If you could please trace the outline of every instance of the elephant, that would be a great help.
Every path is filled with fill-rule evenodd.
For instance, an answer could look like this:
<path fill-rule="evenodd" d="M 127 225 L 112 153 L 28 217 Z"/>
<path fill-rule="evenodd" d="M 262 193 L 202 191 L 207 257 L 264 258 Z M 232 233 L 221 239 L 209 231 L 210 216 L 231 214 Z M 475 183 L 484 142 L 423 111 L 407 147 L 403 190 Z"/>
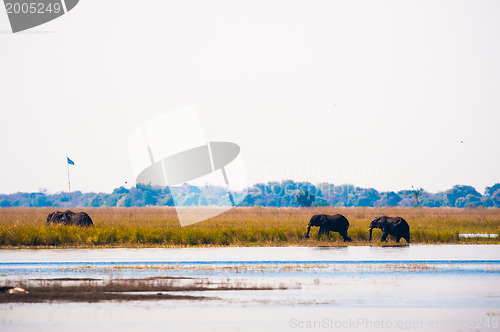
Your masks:
<path fill-rule="evenodd" d="M 63 225 L 71 225 L 82 226 L 86 227 L 89 226 L 93 226 L 92 220 L 88 214 L 84 212 L 75 213 L 69 210 L 63 211 L 65 212 L 57 211 L 53 212 L 48 215 L 46 225 L 50 225 L 51 223 Z"/>
<path fill-rule="evenodd" d="M 410 243 L 410 228 L 407 222 L 403 218 L 399 217 L 395 217 L 381 216 L 382 217 L 377 217 L 372 220 L 369 229 L 369 241 L 371 241 L 372 235 L 372 231 L 374 228 L 378 228 L 382 230 L 382 234 L 381 241 L 386 242 L 387 236 L 390 235 L 394 236 L 396 238 L 396 242 L 399 243 L 400 239 L 403 238 L 405 239 L 407 243 Z"/>
<path fill-rule="evenodd" d="M 309 238 L 309 233 L 312 226 L 320 227 L 318 234 L 318 238 L 323 234 L 327 234 L 328 237 L 330 237 L 330 231 L 337 232 L 344 238 L 344 242 L 349 242 L 353 240 L 347 235 L 349 224 L 347 218 L 340 214 L 330 215 L 321 214 L 319 215 L 315 215 L 311 218 L 307 228 L 306 238 Z"/>

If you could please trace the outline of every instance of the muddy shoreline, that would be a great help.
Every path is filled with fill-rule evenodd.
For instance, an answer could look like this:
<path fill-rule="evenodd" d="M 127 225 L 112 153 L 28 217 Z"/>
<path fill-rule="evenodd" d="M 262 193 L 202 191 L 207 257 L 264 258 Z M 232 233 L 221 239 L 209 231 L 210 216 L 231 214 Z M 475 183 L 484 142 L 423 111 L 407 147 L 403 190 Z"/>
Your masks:
<path fill-rule="evenodd" d="M 202 301 L 217 300 L 217 297 L 210 296 L 210 292 L 217 291 L 234 291 L 267 290 L 279 289 L 267 286 L 246 285 L 228 280 L 224 282 L 211 282 L 208 278 L 170 277 L 161 277 L 133 278 L 125 279 L 119 278 L 107 280 L 96 278 L 37 278 L 26 280 L 14 285 L 1 285 L 6 289 L 10 287 L 19 287 L 26 291 L 13 293 L 6 291 L 0 292 L 0 303 L 32 303 L 55 302 L 90 302 L 113 301 L 143 301 L 166 300 L 190 300 Z M 206 292 L 208 295 L 186 295 L 185 292 Z"/>

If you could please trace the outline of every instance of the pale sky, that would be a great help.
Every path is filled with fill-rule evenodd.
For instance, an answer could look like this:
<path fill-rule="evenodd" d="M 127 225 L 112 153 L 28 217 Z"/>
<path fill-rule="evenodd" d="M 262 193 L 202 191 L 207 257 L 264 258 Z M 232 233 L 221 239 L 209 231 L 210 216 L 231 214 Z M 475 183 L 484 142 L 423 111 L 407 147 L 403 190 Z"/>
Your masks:
<path fill-rule="evenodd" d="M 482 193 L 485 187 L 500 181 L 500 1 L 490 1 L 372 1 L 178 1 L 82 0 L 71 12 L 53 21 L 22 33 L 12 34 L 5 10 L 0 9 L 0 192 L 35 191 L 45 187 L 51 192 L 67 190 L 66 155 L 76 162 L 71 168 L 72 190 L 110 192 L 113 188 L 134 183 L 128 153 L 128 134 L 142 122 L 166 112 L 190 105 L 197 105 L 208 140 L 235 142 L 241 147 L 250 183 L 291 178 L 298 181 L 346 183 L 383 190 L 396 190 L 420 187 L 432 192 L 445 190 L 456 184 L 472 185 Z"/>

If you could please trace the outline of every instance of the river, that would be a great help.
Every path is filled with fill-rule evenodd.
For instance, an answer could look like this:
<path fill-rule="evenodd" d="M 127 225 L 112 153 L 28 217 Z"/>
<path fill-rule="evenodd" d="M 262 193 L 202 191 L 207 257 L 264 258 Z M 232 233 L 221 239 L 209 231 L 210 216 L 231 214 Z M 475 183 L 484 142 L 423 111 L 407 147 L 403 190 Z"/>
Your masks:
<path fill-rule="evenodd" d="M 412 245 L 408 246 L 296 247 L 270 247 L 102 249 L 0 249 L 0 285 L 12 285 L 53 279 L 70 280 L 69 283 L 89 278 L 104 283 L 114 280 L 169 277 L 208 282 L 258 287 L 252 290 L 212 290 L 206 300 L 108 301 L 93 303 L 52 302 L 48 303 L 0 303 L 1 330 L 25 331 L 35 327 L 37 331 L 59 331 L 116 330 L 157 329 L 166 331 L 201 330 L 275 331 L 292 330 L 408 330 L 435 331 L 498 330 L 500 315 L 500 245 Z M 176 291 L 176 294 L 205 296 L 207 291 Z"/>

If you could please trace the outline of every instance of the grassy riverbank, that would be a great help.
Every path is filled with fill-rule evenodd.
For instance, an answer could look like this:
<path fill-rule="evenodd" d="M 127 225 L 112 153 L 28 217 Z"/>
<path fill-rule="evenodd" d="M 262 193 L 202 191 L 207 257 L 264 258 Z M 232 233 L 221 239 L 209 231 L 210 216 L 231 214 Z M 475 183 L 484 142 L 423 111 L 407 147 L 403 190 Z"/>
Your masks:
<path fill-rule="evenodd" d="M 55 208 L 8 208 L 0 209 L 0 247 L 149 247 L 220 246 L 311 246 L 346 245 L 337 233 L 332 233 L 332 239 L 316 239 L 318 227 L 311 230 L 312 239 L 305 239 L 305 232 L 308 221 L 313 214 L 324 213 L 331 214 L 340 213 L 346 216 L 350 222 L 349 236 L 354 240 L 347 245 L 369 245 L 367 227 L 373 217 L 382 215 L 401 216 L 407 220 L 411 228 L 412 243 L 500 243 L 500 238 L 459 239 L 459 233 L 500 233 L 500 209 L 409 208 L 236 208 L 209 220 L 186 227 L 181 228 L 177 220 L 174 208 L 156 208 L 77 208 L 72 211 L 86 211 L 93 219 L 95 227 L 83 228 L 72 226 L 45 226 L 46 216 Z M 380 230 L 375 230 L 372 244 L 376 244 L 381 234 Z M 393 239 L 389 236 L 389 244 L 394 243 Z"/>

